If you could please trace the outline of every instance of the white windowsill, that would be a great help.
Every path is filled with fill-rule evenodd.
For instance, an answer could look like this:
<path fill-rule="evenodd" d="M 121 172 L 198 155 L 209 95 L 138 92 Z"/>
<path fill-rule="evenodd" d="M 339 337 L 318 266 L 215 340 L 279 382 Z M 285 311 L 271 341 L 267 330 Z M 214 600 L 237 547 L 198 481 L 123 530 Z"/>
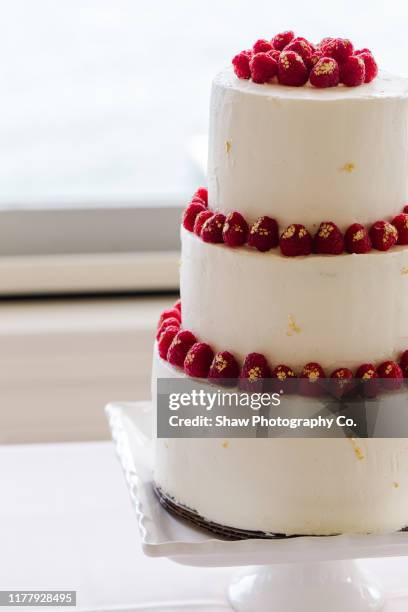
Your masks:
<path fill-rule="evenodd" d="M 146 399 L 150 393 L 151 354 L 157 320 L 160 312 L 174 302 L 173 297 L 147 298 L 74 301 L 12 302 L 0 304 L 0 443 L 103 439 L 108 437 L 103 408 L 106 403 L 113 400 Z"/>

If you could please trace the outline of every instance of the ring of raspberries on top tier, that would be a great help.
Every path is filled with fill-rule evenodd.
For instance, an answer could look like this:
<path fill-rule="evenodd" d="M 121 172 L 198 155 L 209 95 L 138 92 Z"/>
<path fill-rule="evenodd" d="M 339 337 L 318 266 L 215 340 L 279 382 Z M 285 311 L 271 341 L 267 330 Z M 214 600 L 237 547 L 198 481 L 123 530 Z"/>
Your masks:
<path fill-rule="evenodd" d="M 335 87 L 341 84 L 348 87 L 360 86 L 364 83 L 369 83 L 378 75 L 378 68 L 372 52 L 366 48 L 355 50 L 352 42 L 347 39 L 327 37 L 315 44 L 302 37 L 296 37 L 293 31 L 287 31 L 274 35 L 271 40 L 261 39 L 257 40 L 251 49 L 242 51 L 233 57 L 232 63 L 236 76 L 241 79 L 249 79 L 258 84 L 268 84 L 276 82 L 282 85 L 299 87 L 308 83 L 317 88 Z"/>
<path fill-rule="evenodd" d="M 311 254 L 330 255 L 339 255 L 345 252 L 351 254 L 364 254 L 372 250 L 387 251 L 395 245 L 408 245 L 408 206 L 404 207 L 403 212 L 395 216 L 391 221 L 379 220 L 367 228 L 355 222 L 349 226 L 344 234 L 333 221 L 323 221 L 313 237 L 302 224 L 294 223 L 281 230 L 276 219 L 264 215 L 251 224 L 238 212 L 234 211 L 226 216 L 220 213 L 208 209 L 208 196 L 205 188 L 199 188 L 183 213 L 182 223 L 184 228 L 200 237 L 204 242 L 225 245 L 232 248 L 246 246 L 254 248 L 261 252 L 267 252 L 279 246 L 282 255 L 289 257 L 306 256 Z"/>
<path fill-rule="evenodd" d="M 399 362 L 388 360 L 376 365 L 369 362 L 362 364 L 353 371 L 345 367 L 339 367 L 329 374 L 316 362 L 310 361 L 296 374 L 292 368 L 285 364 L 271 365 L 263 354 L 255 352 L 248 353 L 242 363 L 230 350 L 215 352 L 209 344 L 199 341 L 191 331 L 181 328 L 181 305 L 179 300 L 173 307 L 164 311 L 159 318 L 157 334 L 157 346 L 160 357 L 172 365 L 181 369 L 190 377 L 205 379 L 224 386 L 238 386 L 242 391 L 257 392 L 283 389 L 285 393 L 297 393 L 304 396 L 317 397 L 329 394 L 340 400 L 356 396 L 372 398 L 383 392 L 399 390 L 408 380 L 408 349 L 400 354 Z"/>

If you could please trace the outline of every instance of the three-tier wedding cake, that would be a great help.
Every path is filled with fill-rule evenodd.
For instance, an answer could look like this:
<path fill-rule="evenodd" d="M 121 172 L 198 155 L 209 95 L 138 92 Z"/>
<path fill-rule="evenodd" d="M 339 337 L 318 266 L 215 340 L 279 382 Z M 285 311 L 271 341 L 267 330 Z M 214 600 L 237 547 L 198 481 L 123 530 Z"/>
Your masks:
<path fill-rule="evenodd" d="M 404 393 L 404 378 L 408 373 L 408 209 L 404 207 L 408 201 L 408 80 L 379 71 L 370 50 L 356 51 L 348 40 L 328 38 L 316 46 L 289 31 L 268 40 L 258 40 L 251 50 L 241 52 L 213 81 L 210 115 L 208 190 L 199 188 L 184 213 L 181 233 L 182 251 L 180 281 L 181 300 L 161 316 L 154 355 L 153 396 L 157 378 L 195 377 L 216 385 L 222 378 L 252 381 L 269 379 L 298 381 L 300 395 L 305 382 L 317 385 L 330 378 L 346 393 L 347 385 L 362 385 L 356 392 L 364 394 L 365 389 L 390 397 Z M 154 482 L 163 505 L 217 532 L 236 537 L 278 534 L 326 534 L 399 530 L 408 524 L 408 438 L 159 439 L 155 443 Z M 317 400 L 306 391 L 304 405 Z"/>

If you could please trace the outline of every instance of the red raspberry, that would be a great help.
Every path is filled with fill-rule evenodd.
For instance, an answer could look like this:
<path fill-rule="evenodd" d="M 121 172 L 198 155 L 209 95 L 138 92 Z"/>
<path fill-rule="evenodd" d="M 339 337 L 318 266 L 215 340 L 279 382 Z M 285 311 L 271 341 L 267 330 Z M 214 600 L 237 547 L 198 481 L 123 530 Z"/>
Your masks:
<path fill-rule="evenodd" d="M 204 187 L 199 187 L 193 195 L 192 200 L 197 200 L 202 202 L 206 205 L 208 205 L 208 192 L 206 188 Z"/>
<path fill-rule="evenodd" d="M 182 223 L 185 229 L 191 232 L 193 231 L 195 219 L 199 213 L 206 210 L 205 204 L 197 202 L 192 202 L 185 210 L 183 214 Z"/>
<path fill-rule="evenodd" d="M 369 83 L 377 76 L 378 72 L 378 67 L 374 58 L 370 50 L 366 49 L 362 49 L 354 52 L 354 55 L 361 57 L 363 59 L 365 66 L 365 83 Z"/>
<path fill-rule="evenodd" d="M 187 353 L 184 362 L 184 371 L 189 376 L 201 378 L 206 378 L 208 374 L 210 366 L 214 357 L 214 353 L 212 349 L 208 344 L 202 342 L 198 342 L 193 344 Z"/>
<path fill-rule="evenodd" d="M 267 52 L 267 55 L 271 57 L 277 62 L 279 61 L 280 55 L 281 52 L 275 49 L 270 50 L 272 51 Z"/>
<path fill-rule="evenodd" d="M 401 368 L 407 368 L 408 366 L 408 350 L 405 350 L 402 354 L 400 358 L 400 364 Z"/>
<path fill-rule="evenodd" d="M 211 243 L 222 243 L 223 239 L 222 234 L 225 221 L 225 215 L 218 213 L 213 215 L 206 221 L 202 227 L 201 232 L 201 237 L 204 242 Z"/>
<path fill-rule="evenodd" d="M 193 227 L 194 234 L 199 235 L 200 237 L 202 228 L 205 222 L 215 214 L 211 211 L 210 210 L 207 210 L 200 212 L 197 216 L 194 223 L 194 229 Z"/>
<path fill-rule="evenodd" d="M 408 214 L 408 205 L 405 205 L 403 209 L 403 213 Z"/>
<path fill-rule="evenodd" d="M 359 86 L 364 83 L 365 79 L 365 65 L 363 59 L 359 56 L 349 56 L 341 66 L 340 75 L 340 79 L 343 84 L 349 87 Z"/>
<path fill-rule="evenodd" d="M 339 64 L 343 64 L 353 53 L 354 47 L 350 40 L 346 39 L 339 38 L 335 38 L 328 41 L 321 47 L 324 54 L 326 56 L 334 58 Z"/>
<path fill-rule="evenodd" d="M 378 394 L 379 388 L 378 374 L 374 365 L 370 363 L 367 363 L 360 365 L 356 372 L 355 378 L 361 380 L 360 386 L 360 390 L 363 396 L 370 398 L 374 397 Z"/>
<path fill-rule="evenodd" d="M 317 50 L 311 55 L 310 60 L 310 64 L 312 67 L 323 57 L 324 57 L 321 51 L 319 50 Z"/>
<path fill-rule="evenodd" d="M 310 83 L 317 88 L 324 88 L 337 86 L 339 82 L 339 70 L 338 65 L 335 59 L 328 57 L 321 57 L 313 67 L 310 74 Z"/>
<path fill-rule="evenodd" d="M 317 48 L 320 49 L 323 53 L 324 48 L 332 41 L 336 39 L 333 37 L 325 37 L 318 43 Z"/>
<path fill-rule="evenodd" d="M 246 51 L 242 51 L 232 58 L 232 62 L 236 76 L 241 79 L 249 79 L 251 75 L 249 63 L 251 58 L 250 52 Z"/>
<path fill-rule="evenodd" d="M 398 239 L 397 244 L 402 245 L 408 244 L 408 213 L 402 213 L 396 216 L 395 216 L 391 223 L 397 229 L 398 235 Z"/>
<path fill-rule="evenodd" d="M 159 338 L 158 343 L 158 350 L 159 354 L 162 359 L 167 360 L 167 354 L 170 346 L 174 338 L 179 331 L 179 327 L 175 326 L 171 326 L 164 329 Z"/>
<path fill-rule="evenodd" d="M 278 77 L 279 83 L 289 86 L 302 86 L 308 81 L 308 70 L 301 56 L 293 51 L 286 51 L 286 50 L 281 53 L 278 64 Z"/>
<path fill-rule="evenodd" d="M 313 396 L 320 396 L 324 394 L 324 380 L 326 375 L 322 367 L 317 362 L 310 362 L 304 366 L 300 375 L 299 386 L 299 390 L 302 395 Z"/>
<path fill-rule="evenodd" d="M 357 223 L 353 223 L 347 230 L 345 234 L 345 243 L 346 249 L 348 253 L 354 253 L 359 254 L 368 253 L 371 249 L 371 242 L 367 231 L 363 225 Z"/>
<path fill-rule="evenodd" d="M 316 254 L 330 254 L 337 255 L 343 253 L 344 249 L 344 239 L 342 234 L 337 225 L 330 221 L 321 223 L 318 230 L 313 239 L 313 249 Z"/>
<path fill-rule="evenodd" d="M 173 306 L 173 308 L 177 309 L 177 311 L 178 309 L 181 315 L 181 299 L 178 299 Z"/>
<path fill-rule="evenodd" d="M 174 308 L 164 310 L 161 314 L 159 320 L 157 327 L 159 328 L 165 320 L 171 318 L 176 318 L 180 323 L 181 321 L 181 315 L 180 311 L 176 308 L 172 307 Z"/>
<path fill-rule="evenodd" d="M 267 216 L 262 216 L 251 227 L 248 239 L 248 245 L 257 249 L 262 252 L 265 252 L 277 246 L 279 241 L 279 234 L 278 225 L 275 219 L 273 219 Z"/>
<path fill-rule="evenodd" d="M 312 251 L 312 239 L 309 233 L 303 225 L 299 224 L 292 224 L 282 233 L 279 242 L 281 251 L 283 255 L 291 257 L 309 255 Z"/>
<path fill-rule="evenodd" d="M 277 73 L 278 67 L 276 60 L 267 53 L 258 53 L 251 58 L 250 65 L 251 75 L 253 82 L 260 84 L 270 83 Z"/>
<path fill-rule="evenodd" d="M 330 377 L 329 390 L 332 395 L 339 399 L 349 394 L 353 390 L 355 386 L 352 371 L 347 368 L 339 368 L 332 372 Z"/>
<path fill-rule="evenodd" d="M 239 386 L 240 388 L 248 391 L 253 390 L 261 390 L 262 388 L 264 379 L 270 378 L 271 374 L 270 368 L 266 358 L 261 353 L 251 353 L 246 356 L 240 373 Z"/>
<path fill-rule="evenodd" d="M 380 220 L 374 223 L 369 230 L 369 234 L 373 247 L 378 250 L 382 251 L 386 251 L 396 244 L 398 237 L 398 233 L 395 227 L 391 224 L 385 221 Z"/>
<path fill-rule="evenodd" d="M 226 218 L 223 230 L 223 237 L 224 243 L 231 247 L 236 247 L 241 246 L 246 243 L 248 237 L 249 227 L 243 216 L 238 212 L 231 212 Z"/>
<path fill-rule="evenodd" d="M 273 49 L 273 45 L 268 41 L 264 39 L 258 39 L 253 46 L 253 53 L 256 54 L 258 53 L 271 51 Z"/>
<path fill-rule="evenodd" d="M 164 320 L 158 329 L 156 335 L 156 339 L 159 340 L 162 333 L 167 327 L 174 327 L 179 328 L 180 326 L 180 321 L 174 317 L 170 317 L 170 318 Z"/>
<path fill-rule="evenodd" d="M 275 391 L 279 391 L 282 389 L 286 394 L 295 393 L 297 390 L 298 383 L 297 382 L 297 378 L 293 369 L 286 365 L 280 364 L 273 369 L 271 373 L 271 378 L 274 379 L 272 387 Z"/>
<path fill-rule="evenodd" d="M 167 355 L 167 359 L 173 366 L 183 367 L 184 361 L 187 354 L 192 345 L 198 341 L 192 332 L 188 330 L 180 330 L 175 336 L 169 347 Z"/>
<path fill-rule="evenodd" d="M 284 31 L 284 32 L 276 34 L 272 39 L 272 44 L 274 49 L 281 51 L 294 39 L 294 32 L 292 31 Z"/>
<path fill-rule="evenodd" d="M 291 51 L 297 53 L 302 59 L 307 67 L 310 68 L 311 66 L 311 57 L 313 53 L 313 50 L 309 42 L 302 38 L 299 37 L 292 40 L 284 49 L 285 53 Z"/>
<path fill-rule="evenodd" d="M 239 374 L 239 366 L 234 356 L 229 351 L 223 351 L 215 354 L 207 377 L 211 380 L 217 381 L 220 384 L 228 386 L 234 385 Z"/>
<path fill-rule="evenodd" d="M 379 377 L 382 388 L 390 391 L 400 389 L 403 383 L 403 373 L 401 368 L 396 362 L 392 361 L 384 361 L 377 369 L 378 377 Z"/>

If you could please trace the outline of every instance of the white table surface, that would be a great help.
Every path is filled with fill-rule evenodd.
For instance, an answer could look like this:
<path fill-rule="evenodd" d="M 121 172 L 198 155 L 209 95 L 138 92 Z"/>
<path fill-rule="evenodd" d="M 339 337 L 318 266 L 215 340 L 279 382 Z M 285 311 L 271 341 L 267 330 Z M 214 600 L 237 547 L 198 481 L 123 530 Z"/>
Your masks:
<path fill-rule="evenodd" d="M 147 559 L 140 550 L 137 524 L 112 443 L 107 442 L 89 442 L 40 445 L 0 446 L 0 590 L 56 589 L 77 590 L 77 605 L 80 610 L 186 610 L 206 612 L 229 609 L 225 599 L 225 589 L 234 568 L 188 568 L 164 559 Z M 406 612 L 408 605 L 408 558 L 361 561 L 378 577 L 390 599 L 385 612 Z"/>

